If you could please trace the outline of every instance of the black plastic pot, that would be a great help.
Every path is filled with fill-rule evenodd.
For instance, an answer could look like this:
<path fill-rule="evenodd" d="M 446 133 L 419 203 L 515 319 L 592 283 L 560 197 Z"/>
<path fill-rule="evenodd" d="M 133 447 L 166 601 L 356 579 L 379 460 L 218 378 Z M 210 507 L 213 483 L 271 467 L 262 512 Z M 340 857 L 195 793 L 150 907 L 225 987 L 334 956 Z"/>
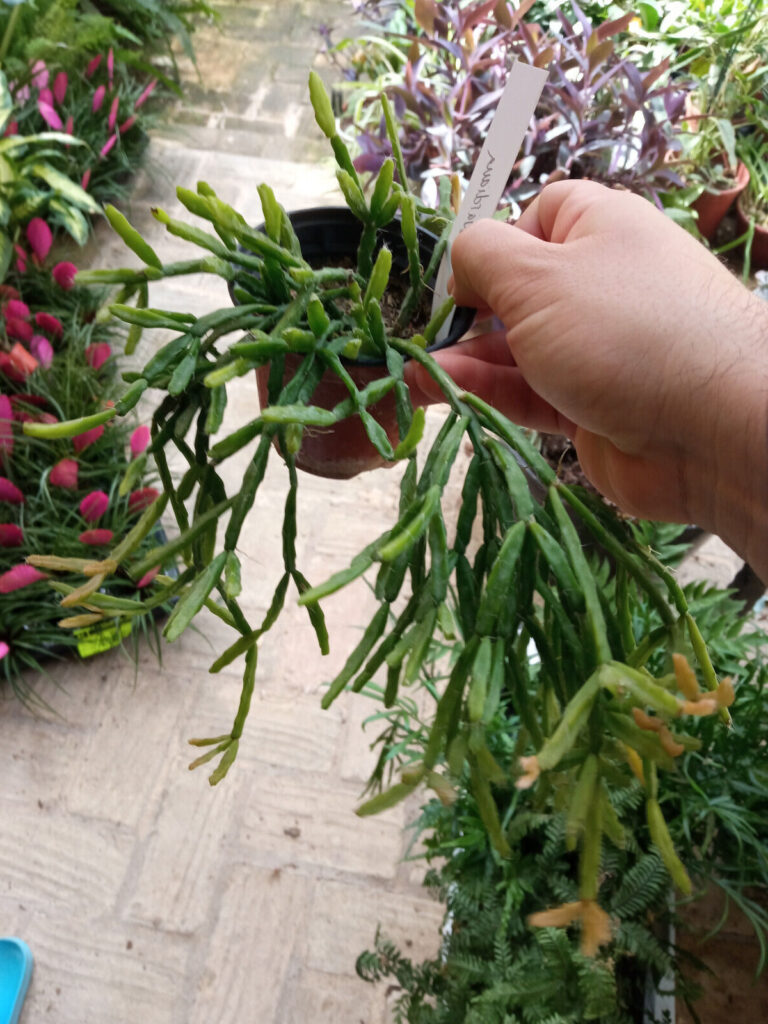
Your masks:
<path fill-rule="evenodd" d="M 296 461 L 297 467 L 316 475 L 342 479 L 352 477 L 363 471 L 391 464 L 382 458 L 370 442 L 359 417 L 353 416 L 327 429 L 305 430 Z M 363 225 L 346 207 L 323 207 L 303 210 L 288 214 L 300 242 L 304 259 L 317 266 L 333 266 L 346 259 L 355 260 Z M 380 230 L 377 249 L 386 244 L 392 253 L 392 274 L 408 275 L 408 254 L 398 227 L 394 223 Z M 313 405 L 330 409 L 349 396 L 346 385 L 330 370 L 320 381 L 311 399 Z M 343 361 L 359 389 L 387 372 L 383 360 L 369 357 Z M 386 431 L 393 445 L 397 443 L 398 431 L 394 396 L 390 393 L 368 410 Z M 456 308 L 446 339 L 428 348 L 430 352 L 451 346 L 467 333 L 475 317 L 475 310 Z M 420 228 L 419 233 L 420 256 L 423 267 L 429 264 L 437 240 L 436 236 Z M 268 363 L 256 371 L 260 404 L 266 404 L 269 368 Z M 285 358 L 285 380 L 289 380 L 305 356 L 289 354 Z M 233 303 L 237 304 L 234 283 L 230 281 L 229 290 Z"/>
<path fill-rule="evenodd" d="M 347 207 L 313 207 L 289 213 L 289 218 L 299 240 L 304 258 L 315 265 L 333 266 L 341 260 L 355 258 L 362 234 L 363 224 Z M 406 277 L 408 272 L 408 256 L 406 247 L 398 227 L 399 220 L 395 221 L 380 230 L 374 257 L 385 243 L 392 253 L 392 276 L 398 271 Z M 441 350 L 454 344 L 470 330 L 477 311 L 466 307 L 456 307 L 446 339 L 429 347 L 430 352 Z M 421 265 L 428 266 L 438 238 L 426 229 L 418 228 Z M 383 360 L 365 357 L 345 362 L 361 365 L 383 365 Z M 228 288 L 233 304 L 239 305 L 234 293 L 235 283 L 229 281 Z M 264 231 L 265 225 L 260 223 L 255 230 Z"/>

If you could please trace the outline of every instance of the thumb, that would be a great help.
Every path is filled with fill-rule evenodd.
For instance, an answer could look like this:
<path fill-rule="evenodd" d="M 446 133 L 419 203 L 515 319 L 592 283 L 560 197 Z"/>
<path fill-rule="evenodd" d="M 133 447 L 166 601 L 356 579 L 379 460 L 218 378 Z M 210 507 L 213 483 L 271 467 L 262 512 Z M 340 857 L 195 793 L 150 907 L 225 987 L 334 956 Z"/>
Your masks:
<path fill-rule="evenodd" d="M 547 280 L 555 256 L 554 247 L 524 230 L 513 225 L 489 219 L 471 225 L 460 233 L 453 244 L 451 254 L 453 277 L 452 293 L 457 305 L 475 308 L 490 308 L 508 327 L 517 320 L 516 311 L 523 300 L 537 284 Z"/>
<path fill-rule="evenodd" d="M 415 405 L 421 405 L 425 406 L 446 401 L 444 394 L 437 383 L 427 370 L 414 360 L 409 360 L 404 367 L 404 378 L 409 389 L 411 401 Z"/>

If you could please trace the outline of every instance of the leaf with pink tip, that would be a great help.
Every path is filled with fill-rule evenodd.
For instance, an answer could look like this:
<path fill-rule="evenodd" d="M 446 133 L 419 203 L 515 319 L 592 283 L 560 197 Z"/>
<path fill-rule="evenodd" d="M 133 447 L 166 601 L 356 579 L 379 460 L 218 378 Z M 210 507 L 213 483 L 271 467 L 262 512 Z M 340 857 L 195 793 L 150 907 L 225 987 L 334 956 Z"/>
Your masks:
<path fill-rule="evenodd" d="M 41 335 L 34 335 L 30 343 L 30 353 L 46 369 L 50 367 L 53 361 L 54 355 L 53 348 L 47 338 Z"/>
<path fill-rule="evenodd" d="M 51 229 L 41 217 L 35 217 L 27 223 L 26 232 L 27 239 L 35 255 L 41 263 L 45 260 L 51 248 L 53 240 Z"/>
<path fill-rule="evenodd" d="M 24 496 L 20 489 L 11 481 L 5 477 L 0 476 L 0 500 L 12 504 L 23 504 L 25 500 Z"/>
<path fill-rule="evenodd" d="M 77 272 L 77 267 L 72 263 L 67 261 L 63 261 L 56 264 L 52 270 L 52 276 L 57 285 L 65 290 L 70 290 L 74 285 L 74 279 Z"/>
<path fill-rule="evenodd" d="M 9 548 L 21 546 L 24 541 L 24 537 L 23 532 L 17 524 L 11 523 L 0 523 L 0 548 Z"/>
<path fill-rule="evenodd" d="M 0 576 L 0 594 L 7 594 L 30 585 L 47 578 L 46 574 L 32 566 L 22 563 L 11 568 Z"/>
<path fill-rule="evenodd" d="M 60 106 L 63 102 L 65 98 L 68 84 L 68 77 L 65 71 L 59 71 L 55 79 L 53 89 L 53 96 L 57 104 Z"/>
<path fill-rule="evenodd" d="M 89 522 L 95 522 L 102 516 L 107 509 L 109 504 L 108 494 L 100 490 L 91 492 L 82 499 L 79 506 L 80 514 Z"/>
<path fill-rule="evenodd" d="M 112 354 L 111 346 L 106 342 L 100 342 L 89 345 L 85 350 L 85 358 L 89 365 L 95 370 L 99 369 L 108 361 Z"/>
<path fill-rule="evenodd" d="M 78 486 L 78 472 L 79 468 L 76 459 L 64 458 L 55 464 L 52 468 L 49 475 L 49 483 L 54 486 L 58 486 L 65 489 L 76 490 Z"/>
<path fill-rule="evenodd" d="M 83 543 L 93 546 L 102 546 L 111 543 L 114 535 L 112 530 L 97 528 L 84 531 L 80 534 L 78 539 Z"/>
<path fill-rule="evenodd" d="M 54 130 L 60 130 L 64 127 L 60 117 L 51 104 L 39 97 L 37 105 L 39 112 L 43 119 L 50 128 Z"/>
<path fill-rule="evenodd" d="M 141 425 L 134 430 L 130 439 L 130 449 L 132 458 L 135 458 L 145 451 L 149 444 L 150 440 L 150 428 L 146 425 Z"/>
<path fill-rule="evenodd" d="M 159 497 L 159 493 L 155 488 L 147 487 L 132 492 L 128 499 L 128 506 L 131 512 L 143 511 L 151 505 Z"/>
<path fill-rule="evenodd" d="M 104 432 L 104 425 L 100 424 L 80 434 L 74 436 L 72 440 L 76 452 L 80 453 L 86 448 L 100 439 Z"/>

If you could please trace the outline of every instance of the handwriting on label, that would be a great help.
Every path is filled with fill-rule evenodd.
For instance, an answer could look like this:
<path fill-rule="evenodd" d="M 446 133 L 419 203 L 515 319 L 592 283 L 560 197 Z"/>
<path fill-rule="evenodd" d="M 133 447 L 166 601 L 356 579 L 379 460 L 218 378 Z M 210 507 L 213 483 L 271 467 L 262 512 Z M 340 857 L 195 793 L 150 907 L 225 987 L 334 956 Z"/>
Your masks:
<path fill-rule="evenodd" d="M 510 175 L 548 75 L 547 69 L 534 67 L 517 61 L 512 67 L 451 231 L 447 251 L 441 263 L 436 280 L 432 306 L 434 313 L 447 297 L 447 284 L 450 277 L 450 246 L 460 231 L 475 221 L 492 216 L 496 210 Z M 438 335 L 438 342 L 445 337 L 450 324 L 449 320 Z"/>

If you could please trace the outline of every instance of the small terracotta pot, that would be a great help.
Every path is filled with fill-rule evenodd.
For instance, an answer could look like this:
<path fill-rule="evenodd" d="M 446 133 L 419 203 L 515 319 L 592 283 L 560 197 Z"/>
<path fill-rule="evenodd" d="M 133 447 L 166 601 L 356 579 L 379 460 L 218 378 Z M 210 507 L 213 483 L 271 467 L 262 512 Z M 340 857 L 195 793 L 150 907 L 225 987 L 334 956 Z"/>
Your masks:
<path fill-rule="evenodd" d="M 382 457 L 370 442 L 359 417 L 352 416 L 328 428 L 304 428 L 300 450 L 296 456 L 296 467 L 312 474 L 335 479 L 347 479 L 367 470 L 394 465 Z M 355 257 L 362 229 L 361 222 L 345 207 L 333 208 L 317 208 L 290 213 L 290 219 L 301 245 L 303 257 L 316 265 L 336 265 L 339 259 Z M 329 410 L 350 396 L 349 392 L 335 373 L 326 371 L 308 403 Z M 360 390 L 373 380 L 388 375 L 383 360 L 364 359 L 341 361 Z M 394 393 L 390 393 L 368 410 L 384 429 L 394 447 L 399 438 Z M 392 250 L 392 273 L 407 273 L 408 261 L 406 249 L 399 231 L 391 225 L 380 231 L 380 241 Z M 470 328 L 475 315 L 474 309 L 456 308 L 447 338 L 428 349 L 435 351 L 456 343 Z M 255 371 L 261 408 L 268 404 L 268 382 L 271 364 L 266 364 Z M 427 265 L 438 238 L 420 228 L 419 239 L 422 266 Z M 284 383 L 291 379 L 304 359 L 303 355 L 289 353 L 285 356 Z M 235 302 L 233 288 L 230 284 L 230 294 Z"/>
<path fill-rule="evenodd" d="M 348 479 L 364 471 L 395 464 L 384 459 L 372 445 L 358 416 L 352 416 L 328 428 L 304 427 L 301 446 L 296 456 L 296 466 L 310 474 L 336 479 Z M 311 398 L 311 404 L 329 410 L 349 397 L 349 392 L 336 374 L 328 370 L 322 377 Z M 385 430 L 394 448 L 398 439 L 396 408 L 393 391 L 367 409 Z M 345 361 L 346 367 L 359 390 L 386 373 L 384 367 L 359 365 Z M 270 363 L 256 369 L 256 376 L 260 408 L 268 405 L 268 383 Z M 285 356 L 284 382 L 290 380 L 299 368 L 305 356 L 290 353 Z"/>
<path fill-rule="evenodd" d="M 750 256 L 751 268 L 768 268 L 768 227 L 755 225 Z M 738 235 L 744 234 L 749 226 L 750 218 L 745 215 L 742 204 L 742 196 L 737 200 L 736 213 L 738 228 Z"/>
<path fill-rule="evenodd" d="M 713 191 L 708 190 L 702 193 L 694 203 L 693 208 L 698 214 L 697 226 L 702 235 L 709 241 L 713 240 L 719 226 L 734 202 L 747 186 L 750 179 L 749 171 L 743 163 L 739 162 L 737 167 L 734 186 L 728 189 Z"/>

